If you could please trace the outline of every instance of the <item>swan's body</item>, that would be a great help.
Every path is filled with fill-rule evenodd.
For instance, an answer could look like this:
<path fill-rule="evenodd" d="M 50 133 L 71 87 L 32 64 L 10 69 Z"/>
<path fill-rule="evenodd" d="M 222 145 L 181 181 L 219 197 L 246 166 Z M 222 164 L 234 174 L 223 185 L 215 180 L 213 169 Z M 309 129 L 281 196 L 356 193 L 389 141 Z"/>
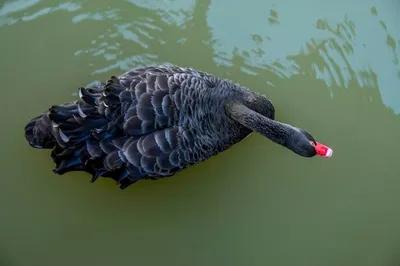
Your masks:
<path fill-rule="evenodd" d="M 88 89 L 80 88 L 80 99 L 74 102 L 52 107 L 48 112 L 31 120 L 25 128 L 25 135 L 32 147 L 53 149 L 52 157 L 56 164 L 55 172 L 61 174 L 69 171 L 80 170 L 92 173 L 94 182 L 99 176 L 114 178 L 124 188 L 141 179 L 156 179 L 172 175 L 181 170 L 205 160 L 214 155 L 225 150 L 246 137 L 254 130 L 304 156 L 311 157 L 316 153 L 314 148 L 305 147 L 301 150 L 290 146 L 296 134 L 303 135 L 300 129 L 274 121 L 274 107 L 267 98 L 240 86 L 206 73 L 187 68 L 181 68 L 174 66 L 161 66 L 135 69 L 127 72 L 118 77 L 112 77 L 107 83 Z"/>

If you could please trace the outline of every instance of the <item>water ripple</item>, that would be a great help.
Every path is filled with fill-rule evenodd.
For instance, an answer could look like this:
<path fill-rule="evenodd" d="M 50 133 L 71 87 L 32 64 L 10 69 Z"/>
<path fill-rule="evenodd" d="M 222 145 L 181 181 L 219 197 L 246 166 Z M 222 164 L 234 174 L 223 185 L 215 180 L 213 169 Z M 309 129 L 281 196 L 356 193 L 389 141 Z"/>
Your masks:
<path fill-rule="evenodd" d="M 72 22 L 75 23 L 79 23 L 85 20 L 103 20 L 107 19 L 118 20 L 119 18 L 117 14 L 118 14 L 119 9 L 112 9 L 114 10 L 110 10 L 100 13 L 102 12 L 96 12 L 82 13 L 77 15 L 72 18 Z"/>
<path fill-rule="evenodd" d="M 0 11 L 0 26 L 7 25 L 11 25 L 16 23 L 20 21 L 25 22 L 33 20 L 43 16 L 49 14 L 53 13 L 57 11 L 63 11 L 72 12 L 80 9 L 81 5 L 77 3 L 73 2 L 64 2 L 52 7 L 47 6 L 35 11 L 28 11 L 24 12 L 22 16 L 18 16 L 16 13 L 14 17 L 8 15 L 15 13 L 21 12 L 29 8 L 31 8 L 40 3 L 40 0 L 33 0 L 31 1 L 15 1 L 8 4 L 6 3 Z"/>
<path fill-rule="evenodd" d="M 2 8 L 0 10 L 0 17 L 3 16 L 9 15 L 9 14 L 22 11 L 31 7 L 42 1 L 40 0 L 15 0 L 17 1 L 6 2 Z"/>
<path fill-rule="evenodd" d="M 94 75 L 108 72 L 112 70 L 119 71 L 124 71 L 129 69 L 133 67 L 134 66 L 144 66 L 152 64 L 157 58 L 157 56 L 153 54 L 140 54 L 142 55 L 133 56 L 120 60 L 111 65 L 109 65 L 103 68 L 97 69 L 91 73 Z"/>
<path fill-rule="evenodd" d="M 139 7 L 152 10 L 156 10 L 158 15 L 162 18 L 162 20 L 166 23 L 182 26 L 187 20 L 190 16 L 190 12 L 193 8 L 195 6 L 196 0 L 187 0 L 183 1 L 165 0 L 161 1 L 157 0 L 126 0 L 129 2 Z"/>

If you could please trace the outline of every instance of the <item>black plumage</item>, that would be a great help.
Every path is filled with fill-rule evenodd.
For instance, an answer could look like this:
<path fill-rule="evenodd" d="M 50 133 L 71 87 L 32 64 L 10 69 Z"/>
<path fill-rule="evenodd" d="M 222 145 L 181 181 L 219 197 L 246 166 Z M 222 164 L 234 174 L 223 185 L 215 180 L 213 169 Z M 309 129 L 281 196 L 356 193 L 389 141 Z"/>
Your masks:
<path fill-rule="evenodd" d="M 25 136 L 32 147 L 52 149 L 52 157 L 56 165 L 54 172 L 61 174 L 71 171 L 85 171 L 91 173 L 93 182 L 100 176 L 112 178 L 118 182 L 121 188 L 125 188 L 141 179 L 157 179 L 173 175 L 177 172 L 227 149 L 247 136 L 254 130 L 262 134 L 263 130 L 249 124 L 247 120 L 243 122 L 240 117 L 253 119 L 251 112 L 257 113 L 266 119 L 263 123 L 274 120 L 274 107 L 267 98 L 239 85 L 218 78 L 210 74 L 189 68 L 182 68 L 175 66 L 159 66 L 134 69 L 125 73 L 118 77 L 113 76 L 105 83 L 92 88 L 79 88 L 79 99 L 73 102 L 51 107 L 47 112 L 31 120 L 25 127 Z M 286 129 L 280 133 L 282 139 L 286 139 L 285 134 L 290 137 L 289 128 L 298 129 L 284 124 L 277 124 L 276 129 Z M 242 115 L 237 112 L 243 106 L 252 111 Z M 286 143 L 279 143 L 290 148 Z"/>

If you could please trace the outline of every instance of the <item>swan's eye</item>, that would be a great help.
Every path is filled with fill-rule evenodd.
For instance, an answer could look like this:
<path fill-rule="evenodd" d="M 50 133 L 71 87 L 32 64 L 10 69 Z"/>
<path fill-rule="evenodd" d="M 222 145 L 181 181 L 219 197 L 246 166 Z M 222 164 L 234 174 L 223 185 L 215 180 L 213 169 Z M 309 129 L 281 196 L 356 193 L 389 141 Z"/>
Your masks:
<path fill-rule="evenodd" d="M 312 141 L 310 141 L 310 144 L 314 147 L 317 145 Z"/>

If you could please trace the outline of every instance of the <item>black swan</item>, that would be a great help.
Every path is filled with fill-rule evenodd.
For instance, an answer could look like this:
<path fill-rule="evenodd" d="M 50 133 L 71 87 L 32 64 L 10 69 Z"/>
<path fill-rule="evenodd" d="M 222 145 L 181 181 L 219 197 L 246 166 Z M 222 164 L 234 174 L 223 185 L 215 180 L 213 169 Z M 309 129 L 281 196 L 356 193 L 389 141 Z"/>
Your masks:
<path fill-rule="evenodd" d="M 329 157 L 333 154 L 331 149 L 319 143 L 305 130 L 274 120 L 275 110 L 270 100 L 241 86 L 197 70 L 175 66 L 158 66 L 133 69 L 117 77 L 113 76 L 104 84 L 79 89 L 79 99 L 74 102 L 53 106 L 45 113 L 32 119 L 25 127 L 25 137 L 33 148 L 53 149 L 51 155 L 56 165 L 54 172 L 60 174 L 72 171 L 85 171 L 93 175 L 92 183 L 100 176 L 114 178 L 122 190 L 140 179 L 157 179 L 173 175 L 181 170 L 205 160 L 214 155 L 225 150 L 246 137 L 254 131 L 304 157 L 318 156 Z"/>

